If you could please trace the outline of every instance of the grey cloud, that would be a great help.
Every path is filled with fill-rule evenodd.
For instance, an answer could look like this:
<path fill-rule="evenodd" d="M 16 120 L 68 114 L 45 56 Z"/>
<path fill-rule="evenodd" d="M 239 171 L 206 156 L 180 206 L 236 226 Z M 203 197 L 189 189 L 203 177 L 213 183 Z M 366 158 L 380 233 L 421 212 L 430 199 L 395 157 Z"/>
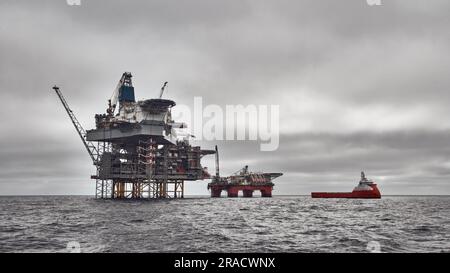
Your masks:
<path fill-rule="evenodd" d="M 447 75 L 450 67 L 448 52 L 450 42 L 448 29 L 450 5 L 449 1 L 383 1 L 382 7 L 369 7 L 364 0 L 338 1 L 108 1 L 82 0 L 81 7 L 70 7 L 63 1 L 36 1 L 6 0 L 0 2 L 0 98 L 5 104 L 0 110 L 0 164 L 0 193 L 49 192 L 56 187 L 58 193 L 71 193 L 89 189 L 92 167 L 60 104 L 50 88 L 54 84 L 60 85 L 72 108 L 86 128 L 94 126 L 93 115 L 105 109 L 107 100 L 122 72 L 128 70 L 133 73 L 137 96 L 143 98 L 155 96 L 162 82 L 169 81 L 168 97 L 175 99 L 177 103 L 191 105 L 193 96 L 203 96 L 205 104 L 280 104 L 282 116 L 281 126 L 291 130 L 281 132 L 280 149 L 272 153 L 259 152 L 259 144 L 252 142 L 220 142 L 223 174 L 231 173 L 247 163 L 255 170 L 286 172 L 277 182 L 279 193 L 306 193 L 316 188 L 336 187 L 335 181 L 350 181 L 364 167 L 375 177 L 386 176 L 384 187 L 388 193 L 400 193 L 405 184 L 409 193 L 419 193 L 426 187 L 428 193 L 449 193 L 447 136 L 450 125 L 447 121 L 450 83 Z M 359 123 L 377 124 L 377 130 L 354 131 L 350 123 L 336 123 L 333 117 L 342 117 L 344 113 L 358 115 L 379 106 L 397 110 L 386 112 L 395 120 L 404 121 L 405 128 L 393 128 L 379 124 L 382 116 L 361 116 Z M 310 104 L 316 103 L 318 118 L 310 112 L 303 113 L 294 103 L 304 88 L 317 97 Z M 411 129 L 419 117 L 407 114 L 418 107 L 428 115 L 419 129 Z M 298 129 L 303 121 L 311 123 L 311 132 Z M 322 109 L 322 101 L 333 101 L 333 107 Z M 57 179 L 64 176 L 70 181 L 65 188 Z M 213 158 L 205 158 L 206 165 L 213 167 Z M 207 148 L 212 148 L 215 142 L 201 142 Z"/>

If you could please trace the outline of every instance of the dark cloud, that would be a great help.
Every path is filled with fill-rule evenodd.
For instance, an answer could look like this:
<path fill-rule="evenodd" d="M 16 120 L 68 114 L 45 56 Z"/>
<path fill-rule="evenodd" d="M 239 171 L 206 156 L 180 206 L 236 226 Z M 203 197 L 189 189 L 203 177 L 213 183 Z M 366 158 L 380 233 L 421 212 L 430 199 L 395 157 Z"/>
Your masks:
<path fill-rule="evenodd" d="M 272 153 L 259 152 L 259 143 L 234 141 L 220 142 L 223 172 L 230 173 L 247 164 L 256 170 L 286 172 L 277 182 L 279 193 L 307 193 L 312 190 L 334 188 L 343 182 L 351 188 L 361 169 L 367 170 L 372 177 L 379 179 L 386 193 L 450 193 L 447 137 L 449 130 L 450 81 L 447 75 L 450 68 L 449 45 L 450 4 L 447 0 L 417 1 L 406 0 L 384 1 L 381 7 L 368 6 L 365 0 L 339 1 L 201 1 L 118 1 L 82 0 L 81 7 L 70 7 L 63 1 L 50 0 L 40 1 L 4 0 L 0 4 L 0 95 L 3 105 L 0 109 L 0 183 L 0 194 L 89 193 L 93 192 L 92 182 L 87 179 L 93 168 L 65 113 L 51 89 L 52 84 L 60 85 L 74 111 L 87 129 L 94 126 L 93 114 L 104 111 L 106 102 L 123 71 L 132 71 L 138 99 L 157 95 L 162 82 L 169 81 L 167 96 L 181 104 L 192 105 L 192 96 L 202 96 L 205 104 L 279 104 L 281 109 L 280 126 L 281 130 L 280 149 Z M 192 185 L 193 193 L 205 193 L 204 184 Z M 205 158 L 206 164 L 213 168 L 213 158 Z M 215 142 L 200 142 L 209 149 Z"/>

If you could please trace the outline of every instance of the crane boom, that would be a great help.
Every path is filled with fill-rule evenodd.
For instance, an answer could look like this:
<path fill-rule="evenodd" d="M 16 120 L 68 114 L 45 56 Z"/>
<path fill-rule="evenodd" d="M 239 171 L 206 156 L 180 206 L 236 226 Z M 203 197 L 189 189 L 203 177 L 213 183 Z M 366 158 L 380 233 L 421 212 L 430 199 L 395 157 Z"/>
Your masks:
<path fill-rule="evenodd" d="M 122 76 L 113 92 L 113 93 L 110 100 L 109 101 L 108 113 L 112 116 L 113 116 L 119 99 L 120 88 L 126 83 L 129 84 L 131 84 L 131 78 L 132 76 L 130 72 L 124 72 Z"/>
<path fill-rule="evenodd" d="M 234 173 L 233 175 L 243 175 L 248 174 L 248 165 L 245 166 L 241 169 Z"/>
<path fill-rule="evenodd" d="M 98 161 L 98 157 L 99 153 L 97 148 L 93 143 L 86 140 L 86 132 L 84 128 L 83 128 L 68 105 L 66 101 L 59 88 L 60 87 L 54 86 L 53 88 L 61 101 L 74 126 L 84 145 L 95 165 Z"/>
<path fill-rule="evenodd" d="M 163 94 L 165 89 L 167 86 L 168 82 L 166 81 L 162 87 L 160 92 L 159 99 L 162 99 Z"/>

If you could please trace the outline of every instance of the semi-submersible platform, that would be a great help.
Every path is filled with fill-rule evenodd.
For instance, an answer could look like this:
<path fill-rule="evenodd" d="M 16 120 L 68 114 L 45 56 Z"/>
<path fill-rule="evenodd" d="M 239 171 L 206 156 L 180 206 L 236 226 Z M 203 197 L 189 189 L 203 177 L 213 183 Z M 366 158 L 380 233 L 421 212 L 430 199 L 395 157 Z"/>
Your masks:
<path fill-rule="evenodd" d="M 198 180 L 213 179 L 208 185 L 212 197 L 219 197 L 222 190 L 227 191 L 229 197 L 237 197 L 240 189 L 247 198 L 253 190 L 260 190 L 263 197 L 270 197 L 273 186 L 272 179 L 281 175 L 249 173 L 247 168 L 238 174 L 223 179 L 219 175 L 218 150 L 206 150 L 199 147 L 190 145 L 189 140 L 190 135 L 179 135 L 180 130 L 187 128 L 187 124 L 176 122 L 172 119 L 171 110 L 176 104 L 174 101 L 162 98 L 167 82 L 161 88 L 159 98 L 136 101 L 131 72 L 124 72 L 114 91 L 105 113 L 95 115 L 96 128 L 91 130 L 85 130 L 81 125 L 67 103 L 58 86 L 52 87 L 62 103 L 96 168 L 96 174 L 90 177 L 96 181 L 96 198 L 109 199 L 121 199 L 125 198 L 140 199 L 165 198 L 184 198 L 184 182 Z M 202 156 L 216 154 L 216 176 L 212 177 L 201 164 Z"/>
<path fill-rule="evenodd" d="M 254 191 L 260 191 L 262 197 L 272 197 L 272 191 L 274 186 L 273 179 L 282 176 L 282 173 L 272 173 L 250 172 L 249 171 L 247 166 L 227 177 L 221 177 L 219 173 L 219 154 L 217 146 L 215 147 L 216 163 L 216 175 L 212 179 L 211 183 L 208 184 L 208 188 L 211 192 L 211 197 L 220 197 L 223 190 L 226 191 L 228 197 L 238 197 L 240 191 L 242 191 L 244 197 L 252 197 Z"/>

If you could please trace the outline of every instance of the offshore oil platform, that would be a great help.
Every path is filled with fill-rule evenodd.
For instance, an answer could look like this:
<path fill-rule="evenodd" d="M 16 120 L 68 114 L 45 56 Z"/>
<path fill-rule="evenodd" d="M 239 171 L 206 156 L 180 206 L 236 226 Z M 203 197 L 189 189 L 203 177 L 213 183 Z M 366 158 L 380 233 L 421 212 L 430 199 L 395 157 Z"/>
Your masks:
<path fill-rule="evenodd" d="M 216 153 L 214 150 L 203 150 L 199 147 L 190 146 L 188 137 L 181 139 L 177 137 L 176 129 L 187 128 L 186 124 L 174 122 L 171 115 L 171 108 L 176 105 L 173 100 L 161 99 L 168 82 L 162 87 L 159 98 L 140 101 L 136 102 L 131 73 L 125 72 L 122 76 L 108 103 L 108 107 L 105 114 L 95 114 L 96 129 L 85 131 L 69 107 L 58 86 L 53 87 L 75 127 L 97 170 L 95 175 L 90 176 L 96 181 L 96 198 L 150 198 L 184 198 L 184 181 L 205 179 L 210 177 L 206 168 L 203 168 L 200 161 L 203 156 Z"/>
<path fill-rule="evenodd" d="M 237 197 L 239 191 L 243 190 L 245 197 L 251 196 L 254 190 L 260 190 L 263 197 L 270 197 L 272 192 L 273 184 L 270 180 L 282 174 L 263 174 L 249 173 L 247 167 L 238 174 L 225 178 L 219 176 L 218 150 L 204 150 L 197 146 L 191 146 L 189 142 L 190 133 L 184 137 L 179 133 L 188 126 L 183 123 L 176 122 L 172 119 L 171 110 L 176 105 L 174 101 L 162 98 L 167 82 L 162 87 L 158 98 L 139 101 L 135 101 L 135 95 L 131 73 L 125 71 L 119 81 L 108 104 L 106 113 L 95 115 L 96 128 L 88 131 L 83 128 L 66 101 L 59 87 L 53 87 L 91 158 L 96 169 L 96 174 L 90 177 L 96 181 L 96 198 L 107 199 L 121 199 L 184 198 L 184 182 L 197 180 L 212 179 L 208 187 L 211 191 L 211 196 L 219 197 L 222 190 L 228 191 L 228 197 Z M 202 156 L 216 154 L 216 176 L 212 177 L 201 164 Z"/>

